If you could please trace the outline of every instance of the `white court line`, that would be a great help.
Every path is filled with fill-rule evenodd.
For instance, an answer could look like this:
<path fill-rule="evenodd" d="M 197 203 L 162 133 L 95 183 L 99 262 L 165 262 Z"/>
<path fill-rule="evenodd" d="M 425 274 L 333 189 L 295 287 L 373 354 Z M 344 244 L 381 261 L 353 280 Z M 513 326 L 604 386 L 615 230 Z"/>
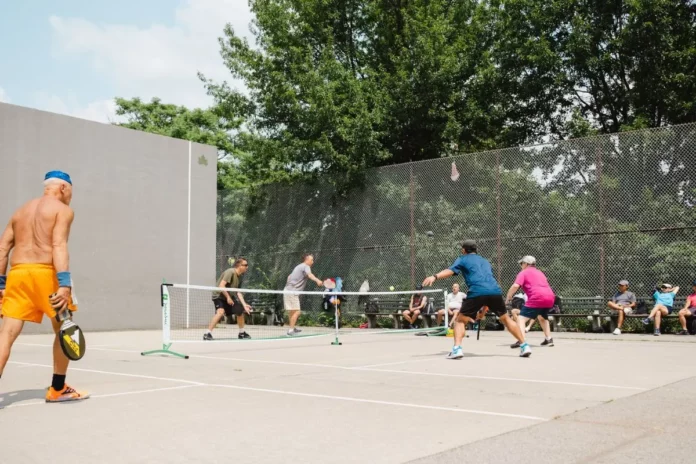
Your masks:
<path fill-rule="evenodd" d="M 293 362 L 266 360 L 257 360 L 201 355 L 189 355 L 190 359 L 196 358 L 248 363 L 267 364 L 323 368 L 341 370 L 413 375 L 488 380 L 559 385 L 600 388 L 623 389 L 627 390 L 644 391 L 649 388 L 628 386 L 574 382 L 547 380 L 515 378 L 483 376 L 426 372 L 393 370 L 383 369 L 376 369 L 369 366 L 356 367 L 342 366 L 326 364 Z M 104 348 L 100 351 L 115 351 L 133 353 L 140 353 L 139 351 L 127 350 L 115 350 Z M 394 364 L 402 364 L 410 362 L 417 362 L 426 360 L 406 360 Z"/>
<path fill-rule="evenodd" d="M 225 384 L 209 384 L 180 379 L 163 378 L 152 376 L 146 376 L 109 371 L 86 369 L 72 369 L 74 370 L 111 375 L 154 379 L 180 382 L 190 384 L 188 385 L 165 389 L 170 390 L 176 388 L 199 386 L 223 388 L 264 393 L 270 393 L 324 399 L 391 406 L 395 406 L 412 408 L 474 414 L 501 417 L 521 419 L 536 421 L 548 421 L 549 419 L 533 416 L 521 415 L 478 410 L 472 410 L 456 408 L 384 401 L 350 397 L 335 396 L 279 390 L 240 386 Z M 53 368 L 53 365 L 47 365 L 28 363 L 23 363 L 10 361 L 10 363 L 22 365 L 32 365 L 38 367 Z M 134 394 L 137 392 L 125 392 L 118 394 L 108 394 L 93 397 L 120 396 L 130 394 Z M 142 390 L 140 393 L 161 390 L 163 389 Z M 34 403 L 28 403 L 23 405 L 42 404 L 36 402 Z"/>
<path fill-rule="evenodd" d="M 152 389 L 135 391 L 122 392 L 109 394 L 99 395 L 92 395 L 87 399 L 98 398 L 103 398 L 133 395 L 155 392 L 183 389 L 197 387 L 200 385 L 180 385 L 182 386 L 169 387 Z M 18 407 L 22 407 L 36 405 L 41 405 L 50 404 L 45 401 L 35 401 L 35 402 L 12 404 L 3 408 L 6 409 Z M 28 367 L 34 367 L 32 366 L 25 366 Z M 0 409 L 3 409 L 1 406 Z"/>
<path fill-rule="evenodd" d="M 197 385 L 189 384 L 191 385 L 183 385 L 171 387 L 158 388 L 152 389 L 133 391 L 115 393 L 98 395 L 92 395 L 91 398 L 105 398 L 123 396 L 134 395 L 146 393 L 175 390 L 191 388 L 203 386 L 203 384 Z"/>
<path fill-rule="evenodd" d="M 410 363 L 419 362 L 432 361 L 432 358 L 428 359 L 408 360 L 396 362 L 392 362 L 376 364 L 360 366 L 349 368 L 354 370 L 365 369 L 371 369 L 376 367 L 389 366 L 405 364 Z"/>
<path fill-rule="evenodd" d="M 287 395 L 343 401 L 394 406 L 408 407 L 409 408 L 435 410 L 493 416 L 522 419 L 537 421 L 548 421 L 549 419 L 533 416 L 521 415 L 505 413 L 499 413 L 487 411 L 462 409 L 457 408 L 423 405 L 417 404 L 393 402 L 358 398 L 294 392 L 280 390 L 268 389 L 220 384 L 208 384 L 205 386 L 212 387 L 225 388 L 257 392 L 271 393 Z"/>
<path fill-rule="evenodd" d="M 623 389 L 643 391 L 647 388 L 627 386 L 599 384 L 546 380 L 514 378 L 482 376 L 438 373 L 381 369 L 372 368 L 368 366 L 358 367 L 339 366 L 324 364 L 302 363 L 280 361 L 262 360 L 253 360 L 238 358 L 231 358 L 210 356 L 190 355 L 190 358 L 198 358 L 252 363 L 271 364 L 325 368 L 353 371 L 375 372 L 414 375 L 442 377 L 467 378 L 472 379 L 490 380 L 550 384 L 589 387 Z M 393 364 L 401 364 L 411 362 L 420 362 L 426 360 L 410 360 Z"/>
<path fill-rule="evenodd" d="M 453 378 L 462 378 L 475 379 L 509 381 L 515 382 L 538 383 L 589 387 L 624 389 L 642 391 L 648 390 L 646 388 L 626 386 L 573 382 L 546 380 L 527 379 L 517 378 L 512 378 L 485 376 L 478 376 L 459 374 L 453 374 L 411 371 L 389 370 L 381 369 L 357 368 L 354 370 L 404 374 L 428 376 L 448 377 Z"/>
<path fill-rule="evenodd" d="M 123 373 L 108 371 L 70 367 L 69 370 L 74 371 L 96 373 L 138 378 L 166 381 L 184 383 L 194 386 L 201 386 L 205 385 L 204 383 L 186 380 L 144 375 L 136 374 Z M 40 364 L 36 363 L 29 363 L 14 361 L 9 361 L 8 364 L 13 364 L 27 366 L 53 368 L 53 365 Z"/>

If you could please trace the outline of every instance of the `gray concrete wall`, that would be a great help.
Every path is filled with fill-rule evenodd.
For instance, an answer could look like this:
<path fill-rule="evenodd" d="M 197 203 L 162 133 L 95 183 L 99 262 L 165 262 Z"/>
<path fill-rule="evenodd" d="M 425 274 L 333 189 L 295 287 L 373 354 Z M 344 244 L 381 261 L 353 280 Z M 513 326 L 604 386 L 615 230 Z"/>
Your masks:
<path fill-rule="evenodd" d="M 56 114 L 0 103 L 0 223 L 6 224 L 13 211 L 25 201 L 42 194 L 43 175 L 50 170 L 59 169 L 68 172 L 73 180 L 73 206 L 75 217 L 69 242 L 70 262 L 79 309 L 74 319 L 87 331 L 160 328 L 161 322 L 159 286 L 164 278 L 168 282 L 187 283 L 187 251 L 189 142 Z M 192 284 L 215 285 L 216 183 L 217 148 L 193 143 L 191 147 L 191 244 L 190 279 Z M 42 325 L 26 324 L 26 332 L 46 332 L 51 328 L 45 319 Z"/>

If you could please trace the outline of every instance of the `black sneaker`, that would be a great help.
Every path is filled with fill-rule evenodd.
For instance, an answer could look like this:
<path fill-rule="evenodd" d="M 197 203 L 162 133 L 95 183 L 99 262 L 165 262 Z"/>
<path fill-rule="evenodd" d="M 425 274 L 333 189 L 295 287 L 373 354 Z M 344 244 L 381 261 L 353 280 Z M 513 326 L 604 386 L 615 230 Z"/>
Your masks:
<path fill-rule="evenodd" d="M 521 344 L 519 341 L 515 342 L 514 344 L 510 345 L 510 348 L 514 349 L 515 348 L 520 348 Z"/>
<path fill-rule="evenodd" d="M 678 332 L 677 331 L 677 335 L 687 335 L 689 334 L 687 330 L 683 329 Z"/>
<path fill-rule="evenodd" d="M 552 338 L 550 339 L 546 339 L 539 345 L 544 346 L 554 346 L 554 343 Z"/>
<path fill-rule="evenodd" d="M 249 339 L 251 338 L 249 334 L 245 332 L 240 332 L 238 336 L 239 339 Z"/>
<path fill-rule="evenodd" d="M 203 340 L 213 340 L 212 334 L 210 333 L 205 333 L 203 336 Z"/>

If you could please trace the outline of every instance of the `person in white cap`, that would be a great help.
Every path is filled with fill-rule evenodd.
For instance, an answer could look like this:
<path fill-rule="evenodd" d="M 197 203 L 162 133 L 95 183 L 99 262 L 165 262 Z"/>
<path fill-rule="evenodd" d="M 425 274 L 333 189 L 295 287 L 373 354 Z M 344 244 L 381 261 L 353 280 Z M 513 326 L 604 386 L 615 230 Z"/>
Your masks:
<path fill-rule="evenodd" d="M 679 290 L 679 287 L 674 287 L 670 284 L 664 282 L 660 287 L 655 289 L 653 296 L 655 304 L 649 316 L 641 321 L 647 326 L 650 322 L 654 321 L 654 336 L 660 336 L 660 326 L 662 317 L 672 313 L 674 299 Z"/>
<path fill-rule="evenodd" d="M 621 335 L 621 328 L 624 322 L 625 316 L 632 312 L 636 305 L 636 295 L 628 290 L 629 282 L 625 279 L 618 282 L 618 291 L 613 295 L 612 300 L 607 303 L 607 306 L 618 313 L 618 325 L 612 334 L 617 335 Z"/>
<path fill-rule="evenodd" d="M 550 327 L 548 320 L 549 311 L 553 308 L 555 300 L 555 295 L 549 284 L 545 274 L 536 267 L 536 261 L 535 257 L 528 255 L 522 258 L 517 262 L 521 265 L 521 270 L 518 274 L 513 284 L 508 291 L 506 298 L 506 304 L 510 304 L 515 293 L 521 288 L 527 296 L 527 300 L 520 310 L 518 321 L 519 326 L 523 334 L 525 325 L 529 319 L 538 319 L 544 333 L 546 339 L 540 344 L 543 346 L 555 346 L 552 337 L 551 339 Z M 513 344 L 511 348 L 517 348 L 518 344 Z"/>

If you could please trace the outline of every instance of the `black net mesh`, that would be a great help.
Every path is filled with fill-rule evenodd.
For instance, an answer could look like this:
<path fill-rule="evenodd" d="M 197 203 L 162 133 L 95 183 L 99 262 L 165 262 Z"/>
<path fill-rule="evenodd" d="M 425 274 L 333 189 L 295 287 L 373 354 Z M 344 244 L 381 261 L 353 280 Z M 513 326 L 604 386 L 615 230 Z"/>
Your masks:
<path fill-rule="evenodd" d="M 462 238 L 476 239 L 480 254 L 490 260 L 502 287 L 506 290 L 519 270 L 517 261 L 522 255 L 533 254 L 556 292 L 564 297 L 611 297 L 620 279 L 629 279 L 631 292 L 648 298 L 657 283 L 668 282 L 688 291 L 696 274 L 695 218 L 696 124 L 608 135 L 529 147 L 499 150 L 374 169 L 368 173 L 366 183 L 344 196 L 336 195 L 330 184 L 265 187 L 261 192 L 219 191 L 217 249 L 219 274 L 228 264 L 228 258 L 243 255 L 251 261 L 245 287 L 282 289 L 287 276 L 304 252 L 315 253 L 314 273 L 321 278 L 341 276 L 347 290 L 357 290 L 366 279 L 372 290 L 410 290 L 425 277 L 450 265 L 457 256 Z M 461 278 L 435 282 L 443 289 Z"/>

